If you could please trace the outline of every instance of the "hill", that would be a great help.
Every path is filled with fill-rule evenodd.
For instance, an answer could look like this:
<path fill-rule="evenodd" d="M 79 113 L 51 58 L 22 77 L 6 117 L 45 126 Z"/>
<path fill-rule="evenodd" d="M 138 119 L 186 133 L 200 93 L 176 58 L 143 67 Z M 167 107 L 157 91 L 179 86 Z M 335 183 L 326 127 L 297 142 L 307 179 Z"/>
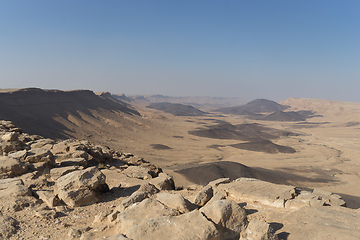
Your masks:
<path fill-rule="evenodd" d="M 150 108 L 166 112 L 171 114 L 175 116 L 203 116 L 207 114 L 207 113 L 196 108 L 192 106 L 176 103 L 163 102 L 161 103 L 153 103 L 146 107 L 149 108 Z"/>
<path fill-rule="evenodd" d="M 264 99 L 256 99 L 244 105 L 240 106 L 224 108 L 219 108 L 213 111 L 224 113 L 227 114 L 248 115 L 253 115 L 259 113 L 268 113 L 285 110 L 286 109 L 290 107 L 283 105 L 282 105 L 270 100 Z"/>
<path fill-rule="evenodd" d="M 134 109 L 128 104 L 114 99 L 108 94 L 103 94 L 97 95 L 93 92 L 88 90 L 60 91 L 61 90 L 44 90 L 36 88 L 28 88 L 9 91 L 0 91 L 0 98 L 1 105 L 0 110 L 0 119 L 11 120 L 25 131 L 31 134 L 38 134 L 45 137 L 58 138 L 56 139 L 74 136 L 74 132 L 84 132 L 84 134 L 89 135 L 98 131 L 105 131 L 106 123 L 102 120 L 107 119 L 118 120 L 124 124 L 128 124 L 121 116 L 140 116 L 139 112 Z"/>

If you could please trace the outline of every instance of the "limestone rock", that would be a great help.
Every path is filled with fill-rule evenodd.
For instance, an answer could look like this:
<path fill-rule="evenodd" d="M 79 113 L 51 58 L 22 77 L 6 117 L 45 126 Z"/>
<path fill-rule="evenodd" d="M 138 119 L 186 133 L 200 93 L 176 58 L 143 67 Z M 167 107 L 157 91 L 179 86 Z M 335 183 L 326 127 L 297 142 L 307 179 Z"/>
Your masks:
<path fill-rule="evenodd" d="M 82 157 L 78 158 L 72 158 L 66 159 L 60 162 L 60 165 L 63 166 L 79 166 L 86 167 L 88 166 L 88 162 L 85 158 L 81 158 Z"/>
<path fill-rule="evenodd" d="M 287 214 L 283 216 L 283 221 L 287 223 L 284 230 L 290 233 L 289 237 L 292 239 L 304 239 L 321 240 L 325 239 L 330 240 L 344 239 L 349 240 L 355 240 L 359 239 L 360 233 L 360 212 L 358 212 L 348 208 L 335 206 L 322 206 L 320 207 L 305 207 Z"/>
<path fill-rule="evenodd" d="M 8 132 L 6 133 L 1 137 L 3 141 L 9 141 L 7 142 L 13 141 L 17 141 L 19 136 L 19 133 L 17 132 Z"/>
<path fill-rule="evenodd" d="M 341 196 L 321 189 L 314 189 L 313 192 L 314 195 L 318 196 L 323 200 L 325 205 L 336 206 L 346 206 L 346 205 L 345 201 L 341 199 Z"/>
<path fill-rule="evenodd" d="M 276 240 L 278 239 L 273 230 L 268 223 L 265 222 L 257 219 L 254 219 L 250 221 L 248 226 L 245 231 L 241 234 L 241 236 L 239 240 Z"/>
<path fill-rule="evenodd" d="M 55 141 L 51 139 L 45 138 L 47 139 L 41 139 L 33 141 L 28 143 L 29 146 L 30 144 L 31 149 L 42 148 L 49 150 L 51 150 L 53 145 L 54 143 L 55 145 Z"/>
<path fill-rule="evenodd" d="M 158 189 L 163 190 L 174 190 L 175 188 L 175 184 L 172 176 L 169 175 L 165 173 L 159 173 L 158 177 L 154 178 L 150 180 L 150 183 L 157 187 Z"/>
<path fill-rule="evenodd" d="M 295 198 L 295 187 L 291 186 L 275 184 L 250 178 L 241 178 L 227 184 L 222 184 L 218 186 L 218 189 L 225 191 L 227 195 L 232 197 L 237 200 L 245 202 L 258 203 L 275 207 L 284 208 L 286 201 Z"/>
<path fill-rule="evenodd" d="M 108 188 L 105 182 L 106 177 L 96 167 L 92 167 L 84 170 L 75 171 L 67 174 L 57 179 L 55 186 L 55 194 L 68 205 L 72 207 L 77 206 L 85 205 L 97 202 L 98 200 L 97 192 L 108 190 Z"/>
<path fill-rule="evenodd" d="M 7 156 L 0 156 L 0 178 L 3 178 L 19 176 L 27 171 L 27 166 L 17 159 L 12 158 Z"/>
<path fill-rule="evenodd" d="M 215 225 L 217 229 L 220 233 L 220 239 L 225 240 L 238 239 L 240 235 L 241 231 L 243 231 L 247 225 L 247 216 L 245 210 L 238 205 L 238 204 L 233 201 L 229 200 L 218 200 L 209 205 L 204 206 L 200 210 L 206 217 L 208 219 L 212 221 Z"/>
<path fill-rule="evenodd" d="M 49 163 L 52 165 L 54 165 L 54 158 L 53 154 L 49 150 L 41 148 L 37 148 L 39 149 L 32 149 L 28 151 L 27 150 L 27 155 L 25 159 L 26 162 L 35 163 L 40 162 L 44 162 Z"/>
<path fill-rule="evenodd" d="M 180 213 L 184 213 L 192 211 L 195 207 L 195 206 L 181 195 L 180 194 L 176 194 L 166 193 L 165 192 L 157 194 L 156 199 L 170 208 L 171 208 L 180 212 Z"/>
<path fill-rule="evenodd" d="M 30 196 L 31 194 L 30 190 L 26 187 L 25 187 L 23 182 L 21 179 L 17 178 L 9 178 L 7 179 L 0 179 L 0 198 L 5 197 L 5 198 L 10 197 L 26 196 Z"/>
<path fill-rule="evenodd" d="M 126 236 L 134 240 L 139 240 L 143 239 L 152 240 L 166 240 L 170 239 L 175 240 L 220 240 L 220 235 L 215 226 L 212 222 L 207 220 L 198 210 L 194 210 L 194 211 L 178 216 L 161 217 L 146 221 L 133 226 L 126 231 Z"/>
<path fill-rule="evenodd" d="M 201 189 L 200 191 L 196 196 L 194 202 L 196 205 L 203 206 L 213 197 L 213 190 L 212 186 L 208 185 Z"/>
<path fill-rule="evenodd" d="M 128 168 L 124 170 L 124 172 L 128 177 L 142 179 L 150 179 L 153 177 L 150 174 L 148 169 L 146 168 L 141 167 L 137 166 L 129 166 Z"/>
<path fill-rule="evenodd" d="M 118 232 L 123 233 L 128 229 L 132 227 L 148 220 L 162 216 L 173 216 L 179 214 L 174 210 L 169 208 L 160 202 L 154 199 L 147 198 L 141 202 L 135 204 L 130 207 L 124 211 L 118 214 L 116 220 L 115 220 Z"/>
<path fill-rule="evenodd" d="M 144 199 L 149 197 L 149 194 L 145 192 L 140 191 L 136 191 L 127 198 L 122 201 L 118 207 L 116 207 L 116 211 L 121 212 L 122 212 L 127 208 L 132 205 L 138 202 L 140 202 L 144 200 Z"/>
<path fill-rule="evenodd" d="M 213 188 L 216 187 L 221 184 L 230 183 L 230 178 L 219 178 L 221 179 L 217 179 L 208 183 L 209 186 L 210 184 Z"/>
<path fill-rule="evenodd" d="M 67 167 L 63 167 L 53 168 L 50 170 L 50 174 L 51 178 L 55 181 L 60 177 L 77 170 L 79 169 L 79 166 L 69 166 Z"/>
<path fill-rule="evenodd" d="M 38 196 L 37 197 L 47 204 L 48 206 L 52 208 L 60 203 L 60 200 L 56 197 L 52 191 L 46 191 L 42 190 L 40 191 L 34 191 L 34 194 Z"/>

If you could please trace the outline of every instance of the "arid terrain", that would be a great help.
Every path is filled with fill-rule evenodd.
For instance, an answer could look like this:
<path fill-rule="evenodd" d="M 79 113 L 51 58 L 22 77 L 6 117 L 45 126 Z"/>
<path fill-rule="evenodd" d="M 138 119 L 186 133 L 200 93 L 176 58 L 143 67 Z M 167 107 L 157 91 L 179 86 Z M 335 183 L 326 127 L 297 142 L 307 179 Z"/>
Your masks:
<path fill-rule="evenodd" d="M 66 91 L 31 89 L 1 90 L 0 95 L 0 119 L 11 121 L 25 133 L 53 139 L 60 142 L 68 138 L 88 141 L 95 145 L 107 146 L 120 152 L 117 156 L 124 161 L 133 154 L 148 161 L 144 166 L 155 166 L 174 178 L 175 188 L 190 200 L 195 197 L 195 193 L 212 181 L 222 178 L 227 178 L 231 181 L 241 178 L 255 178 L 265 182 L 291 186 L 303 191 L 317 190 L 337 194 L 346 202 L 346 211 L 360 208 L 360 111 L 360 103 L 340 102 L 327 100 L 290 98 L 280 103 L 278 108 L 271 104 L 279 104 L 266 100 L 260 100 L 229 110 L 229 101 L 212 99 L 207 101 L 202 109 L 199 98 L 196 105 L 192 105 L 184 98 L 177 98 L 178 102 L 170 97 L 166 97 L 166 111 L 146 107 L 155 102 L 154 98 L 123 96 L 106 93 L 96 94 L 88 90 Z M 43 233 L 28 237 L 32 234 L 24 230 L 18 232 L 10 239 L 38 239 L 42 236 L 58 237 L 68 233 L 70 228 L 66 224 L 75 226 L 74 215 L 80 216 L 79 225 L 85 225 L 87 214 L 93 223 L 96 214 L 91 211 L 102 212 L 111 208 L 106 202 L 116 207 L 126 197 L 133 193 L 130 189 L 126 193 L 126 189 L 141 183 L 133 178 L 125 179 L 124 175 L 112 174 L 116 165 L 104 162 L 105 168 L 102 172 L 106 175 L 108 187 L 118 187 L 119 181 L 127 181 L 123 192 L 114 190 L 119 199 L 109 196 L 98 205 L 92 205 L 69 211 L 63 219 L 58 235 L 53 235 L 43 226 Z M 259 211 L 250 215 L 250 210 L 253 206 L 249 204 L 247 210 L 249 219 L 261 219 L 267 222 L 281 223 L 283 216 L 289 225 L 273 227 L 280 239 L 303 239 L 304 235 L 298 233 L 302 228 L 291 222 L 291 215 L 284 209 L 281 213 L 271 209 L 265 212 Z M 118 233 L 113 228 L 102 229 L 103 237 Z M 95 232 L 82 239 L 100 239 L 100 234 Z M 223 184 L 218 187 L 231 195 L 231 188 Z M 299 220 L 303 218 L 301 214 L 310 216 L 312 211 L 308 209 L 297 216 Z M 315 235 L 314 239 L 320 239 L 326 235 Z M 25 211 L 16 214 L 26 218 Z M 314 231 L 309 224 L 309 230 L 304 226 L 305 231 Z M 186 109 L 190 109 L 190 116 L 186 116 Z M 28 227 L 41 223 L 34 221 Z M 92 147 L 86 146 L 90 155 Z M 56 154 L 64 154 L 52 151 L 56 159 Z M 46 190 L 50 190 L 52 186 L 47 186 Z M 202 111 L 194 111 L 195 107 Z"/>

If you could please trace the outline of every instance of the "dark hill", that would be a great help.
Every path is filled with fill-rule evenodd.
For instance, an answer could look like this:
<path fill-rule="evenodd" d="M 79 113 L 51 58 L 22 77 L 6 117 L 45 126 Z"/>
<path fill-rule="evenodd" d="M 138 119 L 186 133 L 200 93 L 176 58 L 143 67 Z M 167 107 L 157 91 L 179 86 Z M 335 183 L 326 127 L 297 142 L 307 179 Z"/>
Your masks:
<path fill-rule="evenodd" d="M 254 141 L 245 143 L 241 143 L 232 145 L 231 146 L 236 148 L 241 149 L 253 151 L 269 153 L 275 154 L 276 153 L 293 153 L 297 152 L 293 148 L 286 146 L 282 146 L 274 143 L 269 140 L 261 140 L 259 141 Z"/>
<path fill-rule="evenodd" d="M 260 118 L 261 120 L 274 121 L 305 121 L 306 119 L 307 118 L 303 115 L 297 112 L 292 111 L 288 112 L 279 111 L 275 112 L 265 116 L 265 117 Z"/>
<path fill-rule="evenodd" d="M 285 136 L 296 135 L 296 134 L 289 132 L 285 131 L 281 131 L 276 129 L 265 127 L 255 123 L 249 124 L 244 124 L 234 125 L 228 123 L 220 124 L 210 126 L 192 131 L 188 133 L 197 136 L 218 139 L 232 139 L 237 140 L 252 141 L 261 139 L 273 139 L 277 138 L 281 136 Z"/>
<path fill-rule="evenodd" d="M 261 168 L 251 168 L 242 164 L 236 162 L 224 161 L 220 161 L 222 162 L 217 162 L 200 164 L 196 166 L 175 171 L 185 176 L 189 180 L 197 184 L 205 185 L 214 180 L 221 178 L 227 177 L 233 180 L 242 177 L 256 178 L 261 180 L 279 184 L 292 184 L 296 183 L 300 186 L 305 182 L 321 182 L 325 183 L 331 181 L 333 181 L 331 176 L 321 174 L 316 178 L 309 178 L 286 172 L 274 170 L 270 170 Z"/>
<path fill-rule="evenodd" d="M 175 116 L 203 116 L 207 114 L 207 113 L 200 110 L 194 107 L 189 105 L 185 105 L 177 103 L 161 102 L 163 103 L 153 103 L 146 107 L 149 108 L 150 108 L 166 112 L 171 114 Z"/>
<path fill-rule="evenodd" d="M 124 122 L 123 118 L 118 117 L 121 114 L 131 116 L 141 116 L 138 112 L 129 105 L 115 100 L 108 94 L 97 95 L 93 92 L 88 90 L 62 91 L 58 90 L 44 90 L 36 88 L 23 89 L 5 92 L 0 92 L 0 118 L 12 121 L 20 127 L 26 132 L 52 138 L 67 138 L 73 136 L 75 131 L 85 134 L 92 134 L 92 132 L 105 131 L 106 124 L 102 119 L 118 119 Z"/>
<path fill-rule="evenodd" d="M 285 110 L 286 109 L 290 107 L 288 106 L 282 105 L 270 100 L 264 99 L 256 99 L 244 105 L 240 106 L 225 108 L 219 108 L 214 111 L 219 112 L 227 114 L 248 115 L 253 115 L 259 113 L 267 113 Z"/>

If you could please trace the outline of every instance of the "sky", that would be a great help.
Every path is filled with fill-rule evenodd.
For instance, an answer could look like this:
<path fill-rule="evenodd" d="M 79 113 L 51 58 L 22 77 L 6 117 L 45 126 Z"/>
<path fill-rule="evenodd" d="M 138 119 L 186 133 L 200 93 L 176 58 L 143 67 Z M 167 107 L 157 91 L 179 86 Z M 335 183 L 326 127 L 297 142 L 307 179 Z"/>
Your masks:
<path fill-rule="evenodd" d="M 198 96 L 237 97 L 247 100 L 265 98 L 280 101 L 290 97 L 327 99 L 360 102 L 360 1 L 356 0 L 235 0 L 102 0 L 63 0 L 59 1 L 39 0 L 0 0 L 0 88 L 20 88 L 33 87 L 64 90 L 85 89 L 130 95 L 145 94 L 160 94 L 172 96 Z"/>

